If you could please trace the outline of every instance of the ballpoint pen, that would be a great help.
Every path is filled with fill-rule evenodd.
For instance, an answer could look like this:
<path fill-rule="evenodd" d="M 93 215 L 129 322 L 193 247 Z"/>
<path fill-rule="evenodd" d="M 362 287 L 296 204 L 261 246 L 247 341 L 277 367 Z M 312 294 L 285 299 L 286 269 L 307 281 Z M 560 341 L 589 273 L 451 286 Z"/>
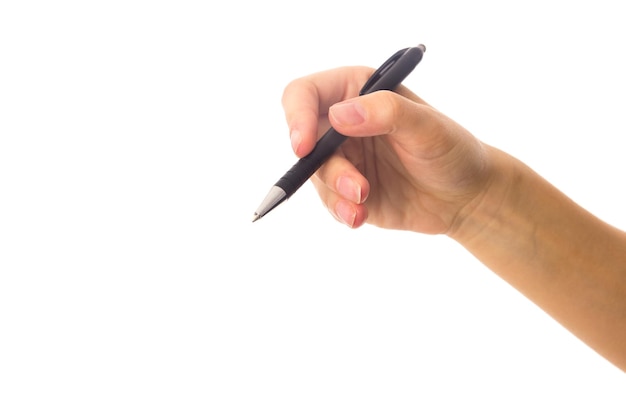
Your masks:
<path fill-rule="evenodd" d="M 313 150 L 307 155 L 297 161 L 293 167 L 276 182 L 258 208 L 254 213 L 253 222 L 261 218 L 296 192 L 338 148 L 347 138 L 331 127 L 318 141 Z M 375 71 L 362 88 L 359 95 L 363 95 L 382 90 L 393 90 L 408 76 L 421 60 L 426 49 L 424 45 L 420 45 L 400 50 L 394 54 Z"/>

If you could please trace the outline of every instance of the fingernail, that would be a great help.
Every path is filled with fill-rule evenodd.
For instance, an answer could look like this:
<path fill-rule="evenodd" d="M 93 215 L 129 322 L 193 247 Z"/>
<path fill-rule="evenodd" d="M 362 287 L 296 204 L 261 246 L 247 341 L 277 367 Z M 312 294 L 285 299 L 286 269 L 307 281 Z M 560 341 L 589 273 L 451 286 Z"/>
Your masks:
<path fill-rule="evenodd" d="M 334 104 L 329 110 L 331 117 L 340 124 L 348 126 L 362 124 L 365 120 L 365 109 L 357 102 L 352 100 Z"/>
<path fill-rule="evenodd" d="M 302 137 L 299 131 L 295 129 L 291 131 L 290 136 L 291 143 L 293 151 L 297 154 L 302 140 Z"/>
<path fill-rule="evenodd" d="M 336 215 L 341 222 L 350 227 L 353 227 L 356 217 L 356 211 L 351 204 L 345 201 L 340 201 L 336 203 L 335 209 Z"/>
<path fill-rule="evenodd" d="M 361 188 L 358 183 L 357 183 L 350 178 L 345 176 L 341 176 L 337 181 L 337 190 L 341 196 L 347 199 L 356 203 L 361 203 Z"/>

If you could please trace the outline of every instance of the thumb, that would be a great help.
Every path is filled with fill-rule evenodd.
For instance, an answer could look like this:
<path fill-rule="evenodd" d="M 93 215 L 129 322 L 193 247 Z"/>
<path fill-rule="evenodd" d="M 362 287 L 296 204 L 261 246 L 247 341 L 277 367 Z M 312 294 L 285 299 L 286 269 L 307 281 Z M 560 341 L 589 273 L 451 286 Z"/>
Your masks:
<path fill-rule="evenodd" d="M 418 103 L 391 91 L 379 91 L 361 96 L 341 102 L 335 104 L 329 108 L 329 119 L 332 125 L 338 132 L 351 137 L 366 137 L 392 134 L 397 141 L 414 140 L 415 136 L 429 131 L 435 121 L 432 116 L 433 109 L 423 103 Z"/>
<path fill-rule="evenodd" d="M 378 91 L 373 93 L 357 97 L 337 103 L 329 108 L 328 117 L 331 124 L 339 133 L 349 137 L 366 137 L 387 135 L 397 145 L 402 149 L 412 154 L 424 156 L 427 154 L 431 156 L 435 153 L 443 153 L 453 148 L 458 140 L 464 136 L 458 129 L 453 128 L 456 124 L 424 102 L 417 102 L 391 91 Z"/>

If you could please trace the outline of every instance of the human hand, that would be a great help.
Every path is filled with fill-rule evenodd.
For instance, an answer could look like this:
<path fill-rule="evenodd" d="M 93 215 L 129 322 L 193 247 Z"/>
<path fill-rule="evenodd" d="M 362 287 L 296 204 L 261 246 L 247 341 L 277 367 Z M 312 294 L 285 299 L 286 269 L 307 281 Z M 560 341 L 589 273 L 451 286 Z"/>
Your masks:
<path fill-rule="evenodd" d="M 311 178 L 324 204 L 336 218 L 351 227 L 357 228 L 366 222 L 384 228 L 408 230 L 432 234 L 449 233 L 457 221 L 461 211 L 481 194 L 489 182 L 491 173 L 490 149 L 458 124 L 433 108 L 402 85 L 395 92 L 381 91 L 358 97 L 359 90 L 373 72 L 369 67 L 345 67 L 313 74 L 293 81 L 283 91 L 283 105 L 294 151 L 299 158 L 310 152 L 321 135 L 331 125 L 339 132 L 349 137 L 340 148 Z"/>
<path fill-rule="evenodd" d="M 359 90 L 374 70 L 361 67 L 346 67 L 318 73 L 295 80 L 285 88 L 283 103 L 295 153 L 301 158 L 311 151 L 318 137 L 332 125 L 339 132 L 349 137 L 311 178 L 323 202 L 337 219 L 352 227 L 358 227 L 367 222 L 381 227 L 434 234 L 446 234 L 466 248 L 492 270 L 611 362 L 626 371 L 626 273 L 626 233 L 602 221 L 578 205 L 522 162 L 502 151 L 482 143 L 466 130 L 402 86 L 394 92 L 384 90 L 358 97 Z"/>

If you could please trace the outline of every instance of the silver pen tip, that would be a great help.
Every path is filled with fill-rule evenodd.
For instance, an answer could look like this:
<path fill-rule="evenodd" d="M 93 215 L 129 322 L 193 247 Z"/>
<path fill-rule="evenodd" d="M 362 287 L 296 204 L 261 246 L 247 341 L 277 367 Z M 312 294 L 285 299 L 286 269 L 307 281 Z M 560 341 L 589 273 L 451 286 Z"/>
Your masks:
<path fill-rule="evenodd" d="M 254 215 L 252 221 L 253 222 L 254 222 L 261 218 L 261 217 L 258 213 L 254 213 Z"/>

